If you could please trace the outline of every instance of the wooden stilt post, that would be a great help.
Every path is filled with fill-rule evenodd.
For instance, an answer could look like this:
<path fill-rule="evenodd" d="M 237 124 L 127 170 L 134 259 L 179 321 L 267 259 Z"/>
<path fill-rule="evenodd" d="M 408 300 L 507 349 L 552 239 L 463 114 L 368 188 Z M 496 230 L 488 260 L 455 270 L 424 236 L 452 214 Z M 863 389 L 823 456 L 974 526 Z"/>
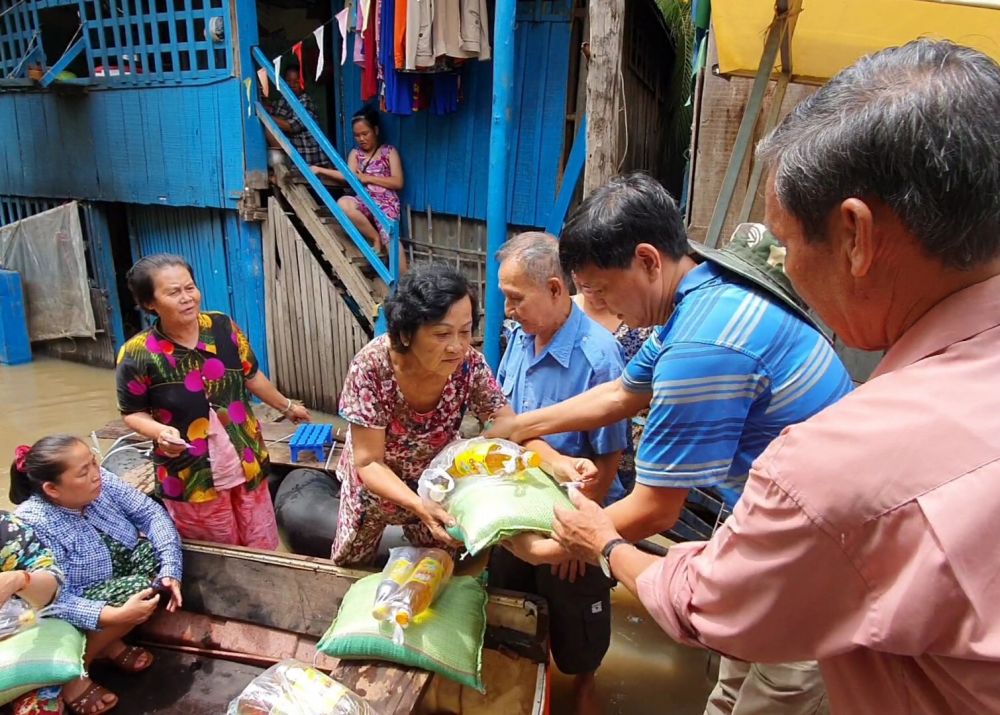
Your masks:
<path fill-rule="evenodd" d="M 621 83 L 621 63 L 625 9 L 625 0 L 601 0 L 588 3 L 590 31 L 586 93 L 587 131 L 587 148 L 583 190 L 585 196 L 617 174 L 620 161 Z"/>

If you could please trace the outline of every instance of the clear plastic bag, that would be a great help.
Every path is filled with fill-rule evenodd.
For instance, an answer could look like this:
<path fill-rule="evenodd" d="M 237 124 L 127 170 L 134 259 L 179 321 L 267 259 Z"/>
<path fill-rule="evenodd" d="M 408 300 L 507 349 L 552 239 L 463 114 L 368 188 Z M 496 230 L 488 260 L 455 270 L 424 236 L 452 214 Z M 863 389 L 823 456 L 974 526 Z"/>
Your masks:
<path fill-rule="evenodd" d="M 435 548 L 400 547 L 392 549 L 374 598 L 372 616 L 379 621 L 392 624 L 394 631 L 394 641 L 401 644 L 404 640 L 403 629 L 407 628 L 420 614 L 428 609 L 447 584 L 454 570 L 453 558 L 446 552 Z"/>
<path fill-rule="evenodd" d="M 455 519 L 456 525 L 446 529 L 451 536 L 463 542 L 469 554 L 473 555 L 505 538 L 524 532 L 552 534 L 553 507 L 573 508 L 565 493 L 542 468 L 539 455 L 506 440 L 475 438 L 453 442 L 445 447 L 431 462 L 418 481 L 418 494 L 423 498 L 437 502 Z"/>
<path fill-rule="evenodd" d="M 36 626 L 39 618 L 43 616 L 47 608 L 37 611 L 24 601 L 16 596 L 7 600 L 0 608 L 0 640 L 5 639 Z"/>
<path fill-rule="evenodd" d="M 477 437 L 450 443 L 433 459 L 418 481 L 418 493 L 421 497 L 447 505 L 450 496 L 465 480 L 486 478 L 517 479 L 519 473 L 530 467 L 539 467 L 541 463 L 539 455 L 507 440 Z"/>
<path fill-rule="evenodd" d="M 226 715 L 378 715 L 364 699 L 320 671 L 296 660 L 290 659 L 276 664 L 254 679 L 239 696 L 229 703 Z"/>

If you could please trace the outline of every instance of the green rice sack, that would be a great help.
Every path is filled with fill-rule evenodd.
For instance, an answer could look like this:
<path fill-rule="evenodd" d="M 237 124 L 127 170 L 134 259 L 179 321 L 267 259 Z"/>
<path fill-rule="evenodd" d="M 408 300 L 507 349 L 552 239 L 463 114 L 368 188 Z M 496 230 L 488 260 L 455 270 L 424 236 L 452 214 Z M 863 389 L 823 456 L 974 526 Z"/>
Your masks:
<path fill-rule="evenodd" d="M 471 555 L 514 535 L 524 532 L 552 533 L 554 506 L 573 508 L 569 498 L 551 478 L 539 469 L 532 467 L 510 477 L 467 477 L 458 481 L 446 504 L 447 511 L 458 523 L 448 531 L 453 537 L 461 539 Z"/>
<path fill-rule="evenodd" d="M 41 687 L 63 684 L 82 676 L 84 672 L 83 659 L 86 638 L 80 631 L 65 621 L 42 617 L 36 626 L 0 641 L 0 705 L 7 704 L 23 694 Z"/>
<path fill-rule="evenodd" d="M 382 660 L 419 668 L 436 673 L 485 693 L 481 675 L 483 642 L 485 637 L 487 595 L 481 581 L 468 576 L 453 577 L 434 601 L 404 632 L 403 645 L 394 644 L 392 625 L 375 621 L 371 613 L 376 590 L 383 577 L 380 572 L 361 579 L 352 586 L 345 595 L 335 619 L 316 647 L 321 653 L 340 659 L 369 659 Z"/>

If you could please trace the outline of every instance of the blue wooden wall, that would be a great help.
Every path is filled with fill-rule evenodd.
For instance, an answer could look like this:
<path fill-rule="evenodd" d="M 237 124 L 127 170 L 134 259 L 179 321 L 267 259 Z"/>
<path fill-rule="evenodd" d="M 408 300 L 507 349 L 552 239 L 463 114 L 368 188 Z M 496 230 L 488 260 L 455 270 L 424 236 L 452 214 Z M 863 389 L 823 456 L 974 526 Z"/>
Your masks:
<path fill-rule="evenodd" d="M 236 212 L 213 209 L 146 206 L 128 206 L 129 231 L 134 259 L 155 253 L 166 252 L 181 255 L 189 261 L 202 294 L 203 310 L 221 311 L 230 315 L 246 333 L 263 369 L 267 371 L 262 245 L 259 225 L 239 221 Z"/>
<path fill-rule="evenodd" d="M 570 46 L 571 27 L 568 2 L 519 2 L 516 43 L 515 112 L 513 126 L 508 221 L 519 226 L 544 226 L 557 196 L 564 145 L 564 134 L 571 53 L 578 51 Z M 472 218 L 485 219 L 492 92 L 492 62 L 474 62 L 464 69 L 463 102 L 457 113 L 442 118 L 426 111 L 407 117 L 383 114 L 382 119 L 386 138 L 401 151 L 406 181 L 402 198 L 414 211 L 427 209 Z M 361 70 L 349 60 L 345 66 L 338 65 L 338 147 L 345 156 L 354 145 L 349 119 L 362 105 L 360 97 Z M 347 56 L 354 56 L 352 43 Z"/>
<path fill-rule="evenodd" d="M 205 85 L 131 88 L 121 87 L 107 88 L 72 96 L 50 91 L 11 92 L 0 95 L 0 186 L 0 194 L 181 206 L 235 207 L 243 188 L 243 134 L 239 80 L 232 78 Z"/>

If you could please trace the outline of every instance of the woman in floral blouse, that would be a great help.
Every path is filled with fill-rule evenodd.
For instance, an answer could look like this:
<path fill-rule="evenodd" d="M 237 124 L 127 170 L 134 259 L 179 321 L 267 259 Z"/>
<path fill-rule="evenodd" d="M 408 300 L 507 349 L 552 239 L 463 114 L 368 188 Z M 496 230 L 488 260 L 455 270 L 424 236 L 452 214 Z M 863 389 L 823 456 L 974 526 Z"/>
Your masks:
<path fill-rule="evenodd" d="M 52 554 L 36 537 L 31 527 L 7 511 L 0 511 L 0 608 L 12 597 L 18 597 L 37 609 L 47 606 L 55 598 L 63 578 L 62 573 L 56 568 Z M 59 697 L 60 687 L 54 686 L 34 691 L 18 698 L 12 708 L 14 715 L 33 715 L 46 712 L 55 713 L 63 712 L 61 701 Z"/>
<path fill-rule="evenodd" d="M 251 393 L 295 422 L 310 420 L 309 411 L 282 395 L 258 368 L 257 360 L 245 336 L 228 315 L 200 311 L 201 296 L 189 264 L 179 256 L 159 254 L 140 259 L 127 274 L 127 281 L 136 303 L 157 317 L 152 327 L 128 340 L 118 355 L 117 378 L 118 403 L 127 426 L 153 442 L 157 490 L 182 537 L 273 550 L 278 546 L 278 533 L 270 494 L 265 479 L 269 461 L 261 431 L 250 404 Z"/>
<path fill-rule="evenodd" d="M 339 565 L 363 565 L 373 558 L 386 524 L 401 524 L 408 541 L 417 546 L 457 546 L 444 530 L 453 522 L 440 505 L 420 499 L 416 492 L 417 480 L 434 456 L 458 435 L 465 414 L 470 411 L 481 423 L 513 414 L 483 356 L 470 346 L 478 321 L 475 296 L 465 278 L 448 265 L 428 264 L 416 267 L 401 279 L 396 294 L 384 304 L 389 334 L 373 340 L 353 359 L 340 400 L 340 415 L 350 423 L 349 436 L 336 471 L 342 483 L 337 532 L 330 557 Z M 579 479 L 597 471 L 588 460 L 570 459 L 555 452 L 542 440 L 528 443 L 564 479 Z"/>

